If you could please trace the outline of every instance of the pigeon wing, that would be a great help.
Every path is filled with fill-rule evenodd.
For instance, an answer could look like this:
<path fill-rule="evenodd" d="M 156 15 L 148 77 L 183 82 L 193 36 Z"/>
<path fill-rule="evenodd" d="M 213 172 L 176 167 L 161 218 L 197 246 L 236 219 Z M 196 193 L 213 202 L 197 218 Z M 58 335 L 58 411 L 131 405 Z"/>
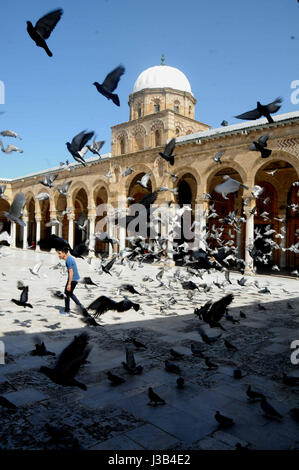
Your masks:
<path fill-rule="evenodd" d="M 105 268 L 108 270 L 110 270 L 114 263 L 115 263 L 116 259 L 116 258 L 115 256 L 112 260 L 107 263 L 107 265 L 105 265 Z"/>
<path fill-rule="evenodd" d="M 116 310 L 117 306 L 117 304 L 114 300 L 109 298 L 109 297 L 104 296 L 100 296 L 87 307 L 87 310 L 91 309 L 96 311 L 97 315 L 100 315 L 110 310 Z"/>
<path fill-rule="evenodd" d="M 125 68 L 124 67 L 120 65 L 107 75 L 102 85 L 105 89 L 111 92 L 112 92 L 116 89 L 119 82 L 120 78 L 124 73 L 125 72 Z"/>
<path fill-rule="evenodd" d="M 128 347 L 126 347 L 126 362 L 128 366 L 132 369 L 135 369 L 136 365 L 136 364 L 133 351 Z"/>
<path fill-rule="evenodd" d="M 166 145 L 164 150 L 164 154 L 168 156 L 172 155 L 173 151 L 175 147 L 175 138 L 171 139 Z"/>
<path fill-rule="evenodd" d="M 228 294 L 222 298 L 218 301 L 213 303 L 209 312 L 209 317 L 210 315 L 211 320 L 218 322 L 220 321 L 226 310 L 228 306 L 233 300 L 233 294 Z"/>
<path fill-rule="evenodd" d="M 262 136 L 258 139 L 258 141 L 261 145 L 266 146 L 268 138 L 269 138 L 269 134 L 266 134 Z"/>
<path fill-rule="evenodd" d="M 239 115 L 235 116 L 235 118 L 248 120 L 252 120 L 257 119 L 261 117 L 261 115 L 258 109 L 256 107 L 255 109 L 244 113 Z"/>
<path fill-rule="evenodd" d="M 158 194 L 158 191 L 156 191 L 152 193 L 144 196 L 139 202 L 139 204 L 144 205 L 145 207 L 149 206 L 154 203 L 157 198 Z"/>
<path fill-rule="evenodd" d="M 63 13 L 63 9 L 57 9 L 47 14 L 38 20 L 35 26 L 35 28 L 39 34 L 44 38 L 42 39 L 47 39 L 49 38 L 51 33 L 60 19 Z"/>
<path fill-rule="evenodd" d="M 28 299 L 28 293 L 29 287 L 27 286 L 25 286 L 22 291 L 20 298 L 20 301 L 23 303 L 27 303 Z"/>
<path fill-rule="evenodd" d="M 9 214 L 14 216 L 18 218 L 21 216 L 23 209 L 25 205 L 26 201 L 24 194 L 25 193 L 19 192 L 15 197 L 9 211 Z"/>
<path fill-rule="evenodd" d="M 281 105 L 276 104 L 278 103 L 282 103 L 283 99 L 280 97 L 274 101 L 265 106 L 267 107 L 267 108 L 270 113 L 274 113 L 276 112 L 280 109 Z"/>

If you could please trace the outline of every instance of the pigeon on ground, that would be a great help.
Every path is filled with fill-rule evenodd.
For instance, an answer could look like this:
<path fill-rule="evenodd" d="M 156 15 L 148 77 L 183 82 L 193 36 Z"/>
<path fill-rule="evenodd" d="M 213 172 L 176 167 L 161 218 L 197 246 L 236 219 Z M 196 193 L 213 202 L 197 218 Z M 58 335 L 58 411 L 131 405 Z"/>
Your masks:
<path fill-rule="evenodd" d="M 167 143 L 164 149 L 164 152 L 159 152 L 159 155 L 168 162 L 172 165 L 174 165 L 174 159 L 175 155 L 173 155 L 173 151 L 175 147 L 175 138 L 173 138 Z"/>
<path fill-rule="evenodd" d="M 125 382 L 125 379 L 114 374 L 109 371 L 106 374 L 112 385 L 119 385 Z"/>
<path fill-rule="evenodd" d="M 210 369 L 214 369 L 218 368 L 218 365 L 212 362 L 209 358 L 205 357 L 205 362 L 206 366 Z"/>
<path fill-rule="evenodd" d="M 235 424 L 232 418 L 227 417 L 223 415 L 218 411 L 216 411 L 215 418 L 218 423 L 219 423 L 220 427 L 225 428 L 229 427 Z"/>
<path fill-rule="evenodd" d="M 47 45 L 45 40 L 49 38 L 53 30 L 57 24 L 61 17 L 63 13 L 63 9 L 57 9 L 47 14 L 38 20 L 34 27 L 31 22 L 27 20 L 27 31 L 30 37 L 31 37 L 38 47 L 42 47 L 46 52 L 48 56 L 52 57 L 52 53 L 49 49 Z"/>
<path fill-rule="evenodd" d="M 119 288 L 120 291 L 125 290 L 126 290 L 132 294 L 136 294 L 141 295 L 138 291 L 137 292 L 133 285 L 129 284 L 122 284 Z"/>
<path fill-rule="evenodd" d="M 88 346 L 89 336 L 84 332 L 77 336 L 75 336 L 73 340 L 61 353 L 53 369 L 43 366 L 39 370 L 49 377 L 55 383 L 65 386 L 77 386 L 83 390 L 87 390 L 86 385 L 77 381 L 74 376 L 78 373 L 80 367 L 85 363 L 91 349 L 89 345 Z"/>
<path fill-rule="evenodd" d="M 246 319 L 247 318 L 245 313 L 242 311 L 240 311 L 240 317 L 244 319 Z"/>
<path fill-rule="evenodd" d="M 247 279 L 243 277 L 242 278 L 237 280 L 237 282 L 240 286 L 244 287 L 246 283 Z"/>
<path fill-rule="evenodd" d="M 165 370 L 172 373 L 179 374 L 180 374 L 180 367 L 175 364 L 174 364 L 167 360 L 166 359 L 164 363 L 165 365 Z"/>
<path fill-rule="evenodd" d="M 246 393 L 248 398 L 253 401 L 258 400 L 264 397 L 264 394 L 260 393 L 261 392 L 257 392 L 253 390 L 252 390 L 250 385 L 249 384 Z"/>
<path fill-rule="evenodd" d="M 165 400 L 160 397 L 153 391 L 152 387 L 149 387 L 148 390 L 148 395 L 150 400 L 151 401 L 147 404 L 154 405 L 152 404 L 157 405 L 161 404 L 162 405 L 166 404 Z"/>
<path fill-rule="evenodd" d="M 191 349 L 192 355 L 200 357 L 204 359 L 205 357 L 201 351 L 200 348 L 195 347 L 194 344 L 191 344 Z"/>
<path fill-rule="evenodd" d="M 45 345 L 38 336 L 34 338 L 35 344 L 35 349 L 30 352 L 30 355 L 35 356 L 44 356 L 48 355 L 55 356 L 57 355 L 53 352 L 47 350 Z"/>
<path fill-rule="evenodd" d="M 3 213 L 7 219 L 18 224 L 23 227 L 27 225 L 22 221 L 20 217 L 21 217 L 26 201 L 24 193 L 20 192 L 20 193 L 16 194 L 8 212 L 7 211 L 3 211 Z"/>
<path fill-rule="evenodd" d="M 269 134 L 265 134 L 258 139 L 258 141 L 253 141 L 253 142 L 248 148 L 249 150 L 254 151 L 260 151 L 262 159 L 263 158 L 267 158 L 271 155 L 272 151 L 273 150 L 267 149 L 266 150 L 267 145 L 267 141 L 269 137 Z"/>
<path fill-rule="evenodd" d="M 233 370 L 233 375 L 234 379 L 239 379 L 243 378 L 243 375 L 241 369 L 237 368 Z"/>
<path fill-rule="evenodd" d="M 266 105 L 262 105 L 258 100 L 257 105 L 258 106 L 254 109 L 250 111 L 244 113 L 235 117 L 239 119 L 251 120 L 255 120 L 260 118 L 264 115 L 267 119 L 269 124 L 274 122 L 271 116 L 272 113 L 275 113 L 280 109 L 281 105 L 279 104 L 283 102 L 282 98 L 278 97 L 280 98 L 278 98 L 272 102 Z"/>
<path fill-rule="evenodd" d="M 114 103 L 115 105 L 120 106 L 120 103 L 118 95 L 112 93 L 117 87 L 120 79 L 123 74 L 124 74 L 125 70 L 125 68 L 121 65 L 120 65 L 107 75 L 103 83 L 101 84 L 97 82 L 93 83 L 99 92 L 109 100 L 111 99 Z"/>
<path fill-rule="evenodd" d="M 299 408 L 292 408 L 290 411 L 291 416 L 298 422 L 299 422 Z"/>
<path fill-rule="evenodd" d="M 128 341 L 132 343 L 137 349 L 147 349 L 147 346 L 142 343 L 134 338 L 128 338 Z"/>
<path fill-rule="evenodd" d="M 71 143 L 67 141 L 66 145 L 69 151 L 73 157 L 76 161 L 83 164 L 83 166 L 87 166 L 83 158 L 79 153 L 88 141 L 93 137 L 94 133 L 93 131 L 91 132 L 82 131 L 73 138 Z"/>
<path fill-rule="evenodd" d="M 299 386 L 299 377 L 291 376 L 286 375 L 288 374 L 283 373 L 283 382 L 285 385 L 294 386 Z"/>
<path fill-rule="evenodd" d="M 79 283 L 83 283 L 85 286 L 90 285 L 99 286 L 95 283 L 94 283 L 90 277 L 83 277 L 83 279 L 79 281 L 81 282 Z"/>

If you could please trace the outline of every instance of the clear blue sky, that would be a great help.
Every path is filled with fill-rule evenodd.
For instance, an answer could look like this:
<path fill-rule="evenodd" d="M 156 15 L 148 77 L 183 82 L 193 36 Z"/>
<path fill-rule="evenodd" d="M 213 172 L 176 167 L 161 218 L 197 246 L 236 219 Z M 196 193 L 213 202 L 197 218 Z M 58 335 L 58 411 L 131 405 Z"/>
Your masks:
<path fill-rule="evenodd" d="M 181 69 L 190 81 L 192 91 L 197 100 L 196 119 L 217 128 L 224 118 L 231 124 L 238 121 L 232 116 L 253 108 L 258 100 L 267 103 L 279 96 L 285 98 L 280 113 L 298 110 L 299 106 L 290 102 L 290 83 L 299 78 L 299 5 L 297 0 L 226 0 L 150 0 L 56 0 L 11 0 L 1 6 L 0 51 L 1 60 L 0 78 L 5 84 L 5 104 L 0 106 L 0 111 L 6 111 L 0 116 L 1 130 L 13 129 L 23 137 L 22 142 L 4 137 L 2 142 L 20 145 L 25 153 L 7 155 L 1 152 L 0 177 L 14 177 L 49 168 L 68 158 L 72 159 L 64 144 L 83 129 L 94 130 L 99 138 L 107 140 L 102 153 L 110 151 L 111 126 L 129 120 L 128 97 L 139 74 L 148 67 L 160 64 L 161 53 L 165 54 L 166 64 Z M 26 19 L 35 23 L 41 16 L 58 7 L 63 8 L 64 14 L 47 42 L 53 53 L 52 59 L 28 37 L 26 29 Z M 121 104 L 120 109 L 97 93 L 92 83 L 96 81 L 102 82 L 108 72 L 121 63 L 126 67 L 126 73 L 122 76 L 117 90 Z"/>

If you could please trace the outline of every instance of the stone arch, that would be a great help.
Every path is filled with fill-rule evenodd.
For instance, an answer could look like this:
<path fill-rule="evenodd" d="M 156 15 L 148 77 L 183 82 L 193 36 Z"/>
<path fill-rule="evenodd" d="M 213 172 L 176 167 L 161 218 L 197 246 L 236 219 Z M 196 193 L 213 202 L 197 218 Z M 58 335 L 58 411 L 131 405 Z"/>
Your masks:
<path fill-rule="evenodd" d="M 117 153 L 118 155 L 122 155 L 126 153 L 128 153 L 128 144 L 129 138 L 128 140 L 128 135 L 127 131 L 123 130 L 119 132 L 116 137 Z"/>
<path fill-rule="evenodd" d="M 107 204 L 108 202 L 108 189 L 105 183 L 99 181 L 93 192 L 95 204 L 96 208 L 97 207 L 102 204 Z M 108 252 L 109 248 L 108 244 L 104 244 L 106 243 L 96 240 L 95 247 L 95 251 L 101 253 Z M 105 211 L 100 215 L 98 211 L 96 216 L 95 223 L 95 231 L 98 231 L 97 225 L 99 221 L 103 219 L 107 214 L 107 211 Z M 107 224 L 106 224 L 100 229 L 107 233 L 108 226 L 107 228 Z"/>
<path fill-rule="evenodd" d="M 74 206 L 74 204 L 75 200 L 77 196 L 77 195 L 80 191 L 82 189 L 84 190 L 87 196 L 87 200 L 89 203 L 89 189 L 86 183 L 85 183 L 81 181 L 78 181 L 76 182 L 70 186 L 69 193 L 71 195 L 71 199 Z M 87 202 L 87 206 L 89 205 Z"/>
<path fill-rule="evenodd" d="M 145 174 L 152 170 L 152 168 L 144 164 L 138 164 L 132 167 L 132 168 L 136 171 L 130 175 L 126 178 L 125 187 L 125 192 L 128 196 L 130 186 L 131 186 L 133 180 L 136 180 L 136 175 L 138 180 L 139 179 Z M 152 190 L 155 191 L 157 187 L 157 182 L 153 172 L 150 179 L 152 186 Z M 143 188 L 139 185 L 141 190 Z"/>
<path fill-rule="evenodd" d="M 162 145 L 163 136 L 164 132 L 164 125 L 163 121 L 158 119 L 153 122 L 151 126 L 151 141 L 152 147 L 157 147 Z"/>
<path fill-rule="evenodd" d="M 219 164 L 216 168 L 213 164 L 208 167 L 204 173 L 204 176 L 206 176 L 206 188 L 208 193 L 211 185 L 211 182 L 216 175 L 221 172 L 222 175 L 229 174 L 231 177 L 240 181 L 240 179 L 244 185 L 251 186 L 248 182 L 248 175 L 241 165 L 235 161 L 233 162 L 229 162 L 226 164 L 222 164 L 220 169 Z M 239 180 L 237 177 L 239 174 Z M 230 170 L 234 170 L 233 172 Z M 227 174 L 226 172 L 227 169 Z"/>
<path fill-rule="evenodd" d="M 75 220 L 78 220 L 79 214 L 84 213 L 87 218 L 88 213 L 88 209 L 89 203 L 88 193 L 85 188 L 81 185 L 80 187 L 73 190 L 72 196 L 73 200 L 73 204 L 75 211 Z M 75 245 L 84 241 L 85 237 L 85 232 L 79 230 L 76 224 L 74 224 L 74 245 Z"/>
<path fill-rule="evenodd" d="M 273 150 L 271 155 L 269 158 L 265 159 L 258 157 L 254 160 L 248 173 L 252 176 L 252 180 L 254 181 L 258 172 L 265 167 L 269 165 L 270 162 L 281 161 L 279 160 L 289 163 L 293 167 L 297 174 L 297 177 L 299 177 L 299 169 L 298 158 L 285 151 L 281 150 Z"/>
<path fill-rule="evenodd" d="M 93 197 L 92 199 L 95 206 L 96 206 L 96 199 L 99 191 L 100 191 L 103 189 L 105 192 L 106 190 L 107 196 L 106 200 L 103 202 L 108 202 L 109 198 L 109 187 L 107 183 L 104 180 L 100 179 L 98 180 L 96 180 L 93 185 L 93 191 L 92 193 Z"/>
<path fill-rule="evenodd" d="M 201 183 L 201 178 L 197 170 L 191 167 L 192 168 L 185 166 L 187 167 L 181 167 L 176 170 L 175 173 L 178 177 L 178 178 L 177 182 L 181 180 L 184 176 L 185 174 L 189 174 L 194 178 L 196 182 L 197 191 L 198 193 L 198 188 L 200 187 Z"/>
<path fill-rule="evenodd" d="M 6 232 L 10 233 L 10 222 L 5 216 L 3 213 L 3 211 L 9 212 L 10 205 L 8 201 L 2 198 L 0 198 L 0 224 L 2 228 L 1 227 L 0 232 L 4 231 L 8 231 Z"/>
<path fill-rule="evenodd" d="M 286 243 L 288 248 L 289 247 L 299 242 L 299 223 L 298 208 L 297 211 L 292 210 L 291 204 L 299 204 L 299 186 L 295 186 L 291 185 L 288 192 L 287 197 L 287 210 L 286 215 L 287 235 L 286 233 L 287 238 Z M 289 250 L 286 253 L 286 266 L 291 269 L 298 269 L 299 263 L 299 254 Z"/>

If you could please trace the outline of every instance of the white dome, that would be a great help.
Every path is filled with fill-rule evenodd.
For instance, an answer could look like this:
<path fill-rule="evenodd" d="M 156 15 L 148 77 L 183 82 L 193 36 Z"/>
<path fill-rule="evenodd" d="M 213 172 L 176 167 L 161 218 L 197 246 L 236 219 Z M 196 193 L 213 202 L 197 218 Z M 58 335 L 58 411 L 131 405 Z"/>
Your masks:
<path fill-rule="evenodd" d="M 191 93 L 191 87 L 189 82 L 185 75 L 179 69 L 165 65 L 161 65 L 148 68 L 139 75 L 134 85 L 133 92 L 134 93 L 147 88 L 171 88 Z"/>

